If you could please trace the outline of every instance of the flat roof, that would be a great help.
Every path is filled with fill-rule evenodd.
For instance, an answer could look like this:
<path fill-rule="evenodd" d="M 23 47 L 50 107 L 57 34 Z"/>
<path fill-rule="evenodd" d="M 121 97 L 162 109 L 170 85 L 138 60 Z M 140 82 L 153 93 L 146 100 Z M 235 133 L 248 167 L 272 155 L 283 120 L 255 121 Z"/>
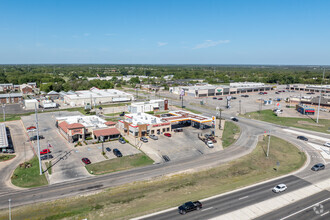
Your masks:
<path fill-rule="evenodd" d="M 4 148 L 8 147 L 8 139 L 6 129 L 6 127 L 4 123 L 0 123 L 0 148 Z"/>
<path fill-rule="evenodd" d="M 102 119 L 99 117 L 94 115 L 90 116 L 86 116 L 76 115 L 76 116 L 58 117 L 55 119 L 58 121 L 66 121 L 70 126 L 70 124 L 79 123 L 88 128 L 88 127 L 101 128 L 105 128 L 108 126 L 104 123 L 106 123 L 106 120 Z"/>
<path fill-rule="evenodd" d="M 158 117 L 145 113 L 133 113 L 131 114 L 126 114 L 125 117 L 126 117 L 125 121 L 132 123 L 132 125 L 137 126 L 135 125 L 148 124 L 156 124 L 163 123 L 162 119 Z"/>
<path fill-rule="evenodd" d="M 199 114 L 197 114 L 182 110 L 179 110 L 175 111 L 171 111 L 168 113 L 174 116 L 165 117 L 161 117 L 162 119 L 167 121 L 169 122 L 173 122 L 190 120 L 195 121 L 201 123 L 211 122 L 212 120 L 212 118 L 205 116 L 203 116 Z"/>
<path fill-rule="evenodd" d="M 91 88 L 90 90 L 86 90 L 76 91 L 75 94 L 71 94 L 65 95 L 71 99 L 79 99 L 94 98 L 111 97 L 129 96 L 133 96 L 131 94 L 114 89 L 105 89 Z M 125 97 L 121 97 L 123 98 Z"/>

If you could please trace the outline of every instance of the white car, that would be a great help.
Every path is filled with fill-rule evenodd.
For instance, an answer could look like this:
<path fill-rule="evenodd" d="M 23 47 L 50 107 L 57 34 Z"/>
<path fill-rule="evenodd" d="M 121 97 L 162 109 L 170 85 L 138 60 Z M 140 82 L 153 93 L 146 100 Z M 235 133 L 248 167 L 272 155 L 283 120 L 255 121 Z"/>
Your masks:
<path fill-rule="evenodd" d="M 326 142 L 324 145 L 324 146 L 329 147 L 330 147 L 330 142 Z"/>
<path fill-rule="evenodd" d="M 214 146 L 212 141 L 207 141 L 207 145 L 209 148 L 213 148 Z"/>
<path fill-rule="evenodd" d="M 271 190 L 275 193 L 277 193 L 285 191 L 287 188 L 288 187 L 284 184 L 280 184 L 276 186 Z"/>

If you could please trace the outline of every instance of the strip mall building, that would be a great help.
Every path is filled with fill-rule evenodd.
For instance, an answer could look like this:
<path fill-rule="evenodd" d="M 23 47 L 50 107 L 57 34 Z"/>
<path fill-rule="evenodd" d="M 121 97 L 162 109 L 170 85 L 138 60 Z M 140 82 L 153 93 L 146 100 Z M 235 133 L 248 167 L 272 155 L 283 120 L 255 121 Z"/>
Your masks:
<path fill-rule="evenodd" d="M 212 118 L 207 117 L 200 115 L 192 113 L 185 111 L 180 110 L 176 111 L 172 111 L 166 114 L 163 114 L 159 116 L 156 116 L 144 113 L 129 114 L 125 115 L 125 119 L 118 121 L 117 127 L 125 134 L 130 135 L 137 137 L 147 136 L 148 135 L 153 134 L 157 135 L 166 132 L 171 132 L 173 126 L 184 125 L 182 124 L 190 125 L 197 128 L 203 129 L 209 126 L 212 121 Z"/>

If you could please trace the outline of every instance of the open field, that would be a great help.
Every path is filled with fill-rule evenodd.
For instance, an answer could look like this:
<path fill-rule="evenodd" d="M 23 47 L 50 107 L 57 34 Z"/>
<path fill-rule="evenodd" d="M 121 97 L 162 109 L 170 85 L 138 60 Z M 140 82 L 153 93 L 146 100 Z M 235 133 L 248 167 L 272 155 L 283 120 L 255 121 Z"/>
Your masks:
<path fill-rule="evenodd" d="M 330 126 L 330 120 L 324 119 L 319 119 L 319 124 L 317 124 L 314 120 L 314 119 L 283 117 L 277 117 L 275 113 L 274 114 L 272 110 L 262 110 L 264 111 L 256 112 L 251 112 L 241 116 L 248 118 L 259 120 L 268 122 L 284 126 L 293 127 L 310 130 L 326 133 L 330 133 L 328 130 L 329 130 Z"/>
<path fill-rule="evenodd" d="M 226 121 L 225 124 L 223 133 L 222 138 L 222 142 L 223 148 L 225 148 L 229 146 L 233 143 L 234 143 L 237 138 L 237 136 L 235 140 L 235 135 L 240 133 L 240 128 L 235 123 L 230 121 Z"/>
<path fill-rule="evenodd" d="M 94 175 L 102 174 L 119 171 L 129 169 L 136 167 L 144 166 L 152 164 L 154 161 L 144 154 L 136 154 L 134 155 L 126 156 L 119 158 L 115 158 L 110 160 L 106 160 L 101 162 L 90 164 L 85 166 L 89 173 L 96 174 Z"/>
<path fill-rule="evenodd" d="M 64 199 L 55 201 L 15 208 L 12 211 L 13 219 L 61 219 L 65 218 L 70 219 L 128 219 L 135 216 L 139 216 L 179 205 L 186 201 L 200 199 L 229 191 L 261 181 L 283 175 L 296 170 L 303 165 L 306 159 L 306 155 L 298 150 L 295 146 L 283 140 L 276 137 L 271 138 L 270 157 L 266 158 L 265 153 L 268 138 L 261 137 L 256 149 L 250 154 L 231 162 L 209 170 L 188 174 L 180 174 L 169 177 L 158 178 L 151 181 L 146 181 L 138 182 L 108 189 L 96 194 Z M 0 213 L 0 219 L 7 217 L 8 211 L 3 209 Z M 278 170 L 274 170 L 277 160 L 281 164 Z"/>
<path fill-rule="evenodd" d="M 15 157 L 16 155 L 7 154 L 5 155 L 0 155 L 0 162 L 9 160 Z"/>
<path fill-rule="evenodd" d="M 12 184 L 16 185 L 16 186 L 25 188 L 36 187 L 41 186 L 49 184 L 48 183 L 44 174 L 40 175 L 39 174 L 39 167 L 38 158 L 34 157 L 27 163 L 31 163 L 32 166 L 29 168 L 25 168 L 17 167 L 14 172 L 12 177 L 11 178 Z"/>

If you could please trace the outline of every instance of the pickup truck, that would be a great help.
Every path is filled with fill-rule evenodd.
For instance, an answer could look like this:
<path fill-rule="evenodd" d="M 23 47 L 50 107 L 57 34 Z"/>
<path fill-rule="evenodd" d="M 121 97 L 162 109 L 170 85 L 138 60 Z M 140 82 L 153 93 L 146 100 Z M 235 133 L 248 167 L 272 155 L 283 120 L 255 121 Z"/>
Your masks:
<path fill-rule="evenodd" d="M 196 210 L 200 210 L 202 207 L 202 203 L 198 201 L 192 202 L 190 202 L 192 201 L 188 202 L 178 207 L 179 213 L 183 215 L 187 213 L 188 212 Z"/>

